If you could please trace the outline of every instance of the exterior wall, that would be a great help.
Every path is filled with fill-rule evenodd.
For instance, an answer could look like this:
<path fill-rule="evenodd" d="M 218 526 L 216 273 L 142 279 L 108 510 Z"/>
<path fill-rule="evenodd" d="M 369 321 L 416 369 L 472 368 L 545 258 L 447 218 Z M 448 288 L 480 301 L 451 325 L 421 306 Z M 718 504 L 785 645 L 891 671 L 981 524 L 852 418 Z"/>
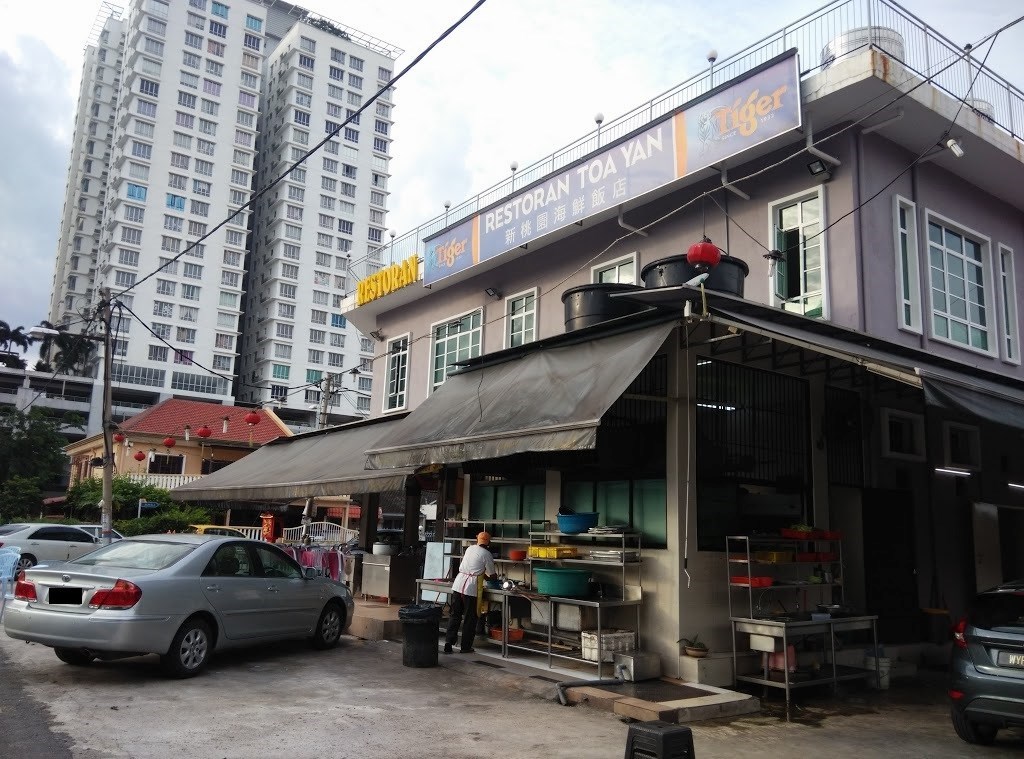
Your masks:
<path fill-rule="evenodd" d="M 379 269 L 385 229 L 393 93 L 388 92 L 318 154 L 263 199 L 256 211 L 248 285 L 242 365 L 241 399 L 266 403 L 277 398 L 286 407 L 300 409 L 321 402 L 320 379 L 325 373 L 351 369 L 372 353 L 372 341 L 360 335 L 341 313 L 341 303 L 356 281 Z M 289 30 L 268 59 L 263 91 L 266 107 L 262 117 L 259 162 L 263 176 L 277 176 L 320 140 L 327 125 L 338 125 L 390 78 L 395 52 L 389 48 L 373 49 L 356 40 L 300 23 Z M 369 412 L 369 396 L 340 393 L 332 397 L 330 407 L 342 415 Z M 289 388 L 309 382 L 314 385 L 303 393 L 288 393 Z"/>
<path fill-rule="evenodd" d="M 75 122 L 49 310 L 49 321 L 53 324 L 77 324 L 92 301 L 107 178 L 111 161 L 114 110 L 119 86 L 124 27 L 124 20 L 111 16 L 106 19 L 96 43 L 86 48 Z"/>
<path fill-rule="evenodd" d="M 989 335 L 994 344 L 1005 327 L 1001 306 L 1003 300 L 997 289 L 997 271 L 992 259 L 1001 244 L 1013 249 L 1017 263 L 1014 274 L 1018 297 L 1024 290 L 1024 267 L 1019 262 L 1024 246 L 1024 213 L 993 197 L 934 163 L 923 163 L 896 181 L 893 186 L 863 209 L 863 244 L 867 331 L 889 340 L 996 373 L 1024 379 L 1020 360 L 1008 361 L 998 354 L 991 355 L 956 345 L 933 336 L 929 317 L 931 305 L 928 264 L 927 212 L 934 213 L 977 233 L 979 239 L 989 238 L 992 253 L 985 273 L 986 297 L 995 331 Z M 897 195 L 916 204 L 920 299 L 924 330 L 920 335 L 901 327 L 897 315 L 897 283 L 891 275 L 894 265 L 894 200 Z M 862 183 L 867 194 L 908 166 L 917 156 L 874 133 L 864 138 Z"/>

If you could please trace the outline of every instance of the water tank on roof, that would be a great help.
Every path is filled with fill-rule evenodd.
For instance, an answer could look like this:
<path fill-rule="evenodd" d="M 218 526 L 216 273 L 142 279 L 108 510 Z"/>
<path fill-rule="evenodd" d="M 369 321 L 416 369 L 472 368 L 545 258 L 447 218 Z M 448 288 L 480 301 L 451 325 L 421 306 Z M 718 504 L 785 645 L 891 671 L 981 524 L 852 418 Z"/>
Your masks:
<path fill-rule="evenodd" d="M 985 100 L 969 98 L 965 100 L 965 105 L 990 122 L 994 122 L 995 118 L 995 108 L 993 104 Z"/>
<path fill-rule="evenodd" d="M 838 58 L 862 48 L 872 45 L 900 60 L 904 60 L 905 52 L 905 45 L 904 38 L 896 31 L 890 28 L 874 26 L 875 27 L 861 27 L 849 30 L 833 39 L 823 48 L 821 56 L 821 69 L 826 68 Z"/>

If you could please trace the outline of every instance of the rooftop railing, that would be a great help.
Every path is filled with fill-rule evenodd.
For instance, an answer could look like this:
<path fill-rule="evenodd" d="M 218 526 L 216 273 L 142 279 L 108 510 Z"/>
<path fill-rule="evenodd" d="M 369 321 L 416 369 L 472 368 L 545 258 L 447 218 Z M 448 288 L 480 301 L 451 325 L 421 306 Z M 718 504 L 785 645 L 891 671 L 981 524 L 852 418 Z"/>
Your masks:
<path fill-rule="evenodd" d="M 656 120 L 723 83 L 740 76 L 792 48 L 800 50 L 801 77 L 815 74 L 841 57 L 874 45 L 898 60 L 913 73 L 913 80 L 925 79 L 955 98 L 966 100 L 966 105 L 1020 141 L 1024 126 L 1024 92 L 985 67 L 979 71 L 980 61 L 892 0 L 836 0 L 743 49 L 615 119 L 496 184 L 388 243 L 379 265 L 386 266 L 422 252 L 421 241 L 529 185 L 577 161 L 606 145 Z"/>

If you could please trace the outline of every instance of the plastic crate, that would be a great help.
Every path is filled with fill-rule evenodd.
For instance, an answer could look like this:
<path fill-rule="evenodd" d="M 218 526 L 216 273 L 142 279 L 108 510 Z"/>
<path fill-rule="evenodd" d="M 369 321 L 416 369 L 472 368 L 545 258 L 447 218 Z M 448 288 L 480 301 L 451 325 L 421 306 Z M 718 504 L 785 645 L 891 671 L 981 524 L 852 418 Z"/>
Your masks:
<path fill-rule="evenodd" d="M 525 635 L 524 630 L 516 628 L 508 629 L 508 641 L 519 641 L 523 639 Z M 502 630 L 499 628 L 492 628 L 489 633 L 490 637 L 495 640 L 500 641 L 503 639 Z"/>
<path fill-rule="evenodd" d="M 814 531 L 805 531 L 783 528 L 780 532 L 781 537 L 787 538 L 808 540 L 814 537 Z"/>
<path fill-rule="evenodd" d="M 814 562 L 818 561 L 819 554 L 816 552 L 796 552 L 796 562 Z"/>
<path fill-rule="evenodd" d="M 574 546 L 552 545 L 529 546 L 528 551 L 529 557 L 534 558 L 558 559 L 571 558 L 576 558 L 578 555 L 578 549 Z"/>
<path fill-rule="evenodd" d="M 609 662 L 614 661 L 614 654 L 635 650 L 636 646 L 636 634 L 633 630 L 603 630 L 600 636 L 602 661 Z M 583 631 L 581 635 L 582 653 L 584 660 L 598 662 L 598 636 L 596 631 Z"/>
<path fill-rule="evenodd" d="M 738 585 L 748 585 L 751 587 L 770 587 L 774 581 L 772 577 L 768 576 L 756 576 L 739 575 L 731 577 L 731 583 Z"/>

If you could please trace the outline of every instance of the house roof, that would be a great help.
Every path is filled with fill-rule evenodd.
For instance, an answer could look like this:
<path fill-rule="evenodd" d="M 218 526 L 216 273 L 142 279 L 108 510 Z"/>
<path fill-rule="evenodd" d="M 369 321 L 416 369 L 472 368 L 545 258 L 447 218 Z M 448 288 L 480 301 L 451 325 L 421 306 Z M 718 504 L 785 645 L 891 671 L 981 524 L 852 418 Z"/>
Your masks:
<path fill-rule="evenodd" d="M 250 443 L 250 436 L 252 444 L 261 445 L 282 436 L 291 436 L 291 431 L 272 411 L 265 409 L 255 410 L 261 418 L 260 423 L 249 427 L 244 418 L 255 409 L 182 399 L 168 399 L 125 420 L 118 427 L 125 434 L 168 436 L 183 440 L 185 424 L 191 427 L 191 435 L 197 438 L 196 431 L 205 424 L 212 431 L 206 442 L 237 443 Z M 223 431 L 223 419 L 227 418 L 227 432 Z"/>

